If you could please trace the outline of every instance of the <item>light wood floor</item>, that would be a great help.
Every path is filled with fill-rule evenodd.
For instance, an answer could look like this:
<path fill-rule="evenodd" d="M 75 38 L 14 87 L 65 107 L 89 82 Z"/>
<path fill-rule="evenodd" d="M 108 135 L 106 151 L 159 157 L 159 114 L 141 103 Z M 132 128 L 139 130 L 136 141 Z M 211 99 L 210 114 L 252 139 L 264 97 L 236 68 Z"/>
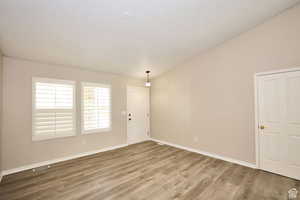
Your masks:
<path fill-rule="evenodd" d="M 258 200 L 262 199 L 281 200 L 287 199 L 287 192 L 290 188 L 295 187 L 300 191 L 300 182 L 281 176 L 266 172 L 245 167 L 193 153 L 164 145 L 162 146 L 150 141 L 119 149 L 56 164 L 49 169 L 41 172 L 34 173 L 30 170 L 4 177 L 0 185 L 0 200 L 24 199 L 33 200 L 39 199 L 44 200 L 101 200 L 105 199 L 136 200 L 148 199 L 157 200 L 179 199 L 186 200 L 214 200 L 218 199 L 223 200 L 230 200 L 245 199 Z"/>

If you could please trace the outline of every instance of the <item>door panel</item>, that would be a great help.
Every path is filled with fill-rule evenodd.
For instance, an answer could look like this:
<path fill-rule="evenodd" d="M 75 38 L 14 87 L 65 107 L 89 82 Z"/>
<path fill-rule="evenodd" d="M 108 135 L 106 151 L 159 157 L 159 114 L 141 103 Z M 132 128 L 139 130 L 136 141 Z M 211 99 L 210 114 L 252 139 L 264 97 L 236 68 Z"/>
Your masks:
<path fill-rule="evenodd" d="M 286 78 L 286 98 L 287 104 L 286 102 L 287 110 L 287 116 L 288 123 L 292 124 L 296 124 L 300 125 L 300 103 L 299 105 L 300 99 L 300 75 L 296 75 L 291 77 L 291 76 Z"/>
<path fill-rule="evenodd" d="M 258 90 L 259 112 L 259 126 L 263 125 L 264 129 L 259 128 L 259 145 L 260 153 L 259 164 L 261 169 L 277 173 L 294 178 L 300 179 L 300 71 L 292 72 L 263 76 L 259 78 Z"/>
<path fill-rule="evenodd" d="M 299 167 L 299 171 L 300 169 L 300 153 L 299 151 L 300 137 L 289 137 L 288 144 L 288 157 L 289 165 L 291 165 L 293 167 Z"/>
<path fill-rule="evenodd" d="M 267 134 L 263 134 L 266 135 L 263 140 L 264 152 L 263 150 L 264 155 L 263 155 L 265 159 L 269 161 L 276 162 L 280 161 L 280 157 L 277 151 L 278 151 L 278 148 L 280 148 L 280 139 L 277 135 L 280 133 L 276 133 L 274 132 L 273 134 L 269 133 Z"/>
<path fill-rule="evenodd" d="M 282 107 L 281 91 L 282 79 L 278 76 L 273 76 L 271 77 L 266 77 L 260 81 L 259 95 L 260 99 L 260 125 L 262 125 L 266 128 L 260 129 L 261 141 L 260 150 L 261 158 L 260 162 L 261 164 L 261 168 L 266 170 L 268 169 L 273 172 L 277 172 L 281 167 L 282 156 L 281 151 L 281 139 L 282 141 L 281 129 L 282 123 L 281 125 Z"/>
<path fill-rule="evenodd" d="M 300 179 L 300 72 L 294 72 L 292 73 L 288 73 L 285 78 L 285 91 L 286 101 L 285 126 L 287 141 L 287 170 L 293 175 L 295 174 L 296 178 Z"/>
<path fill-rule="evenodd" d="M 276 124 L 280 122 L 281 110 L 280 87 L 281 80 L 278 78 L 274 78 L 270 79 L 265 79 L 263 84 L 263 88 L 262 99 L 264 111 L 262 115 L 264 122 L 270 123 L 274 123 Z"/>

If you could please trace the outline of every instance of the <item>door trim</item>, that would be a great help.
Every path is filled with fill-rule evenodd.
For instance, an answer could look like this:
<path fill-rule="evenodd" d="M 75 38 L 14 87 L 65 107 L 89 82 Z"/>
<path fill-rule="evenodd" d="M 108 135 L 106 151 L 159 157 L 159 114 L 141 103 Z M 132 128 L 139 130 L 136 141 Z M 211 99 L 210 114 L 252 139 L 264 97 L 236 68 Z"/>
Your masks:
<path fill-rule="evenodd" d="M 260 146 L 259 127 L 259 96 L 258 94 L 259 90 L 258 85 L 259 87 L 258 81 L 259 83 L 259 78 L 265 76 L 274 74 L 278 74 L 292 72 L 300 71 L 300 68 L 298 67 L 296 68 L 285 69 L 279 70 L 271 71 L 255 73 L 254 76 L 254 98 L 255 116 L 255 164 L 257 169 L 261 169 L 260 164 Z"/>

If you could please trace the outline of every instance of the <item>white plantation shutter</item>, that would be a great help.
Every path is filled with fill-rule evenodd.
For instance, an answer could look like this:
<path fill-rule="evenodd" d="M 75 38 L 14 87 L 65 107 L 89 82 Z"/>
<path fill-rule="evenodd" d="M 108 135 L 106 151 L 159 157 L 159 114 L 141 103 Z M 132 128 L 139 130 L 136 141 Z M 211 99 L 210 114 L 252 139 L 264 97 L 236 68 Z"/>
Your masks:
<path fill-rule="evenodd" d="M 82 133 L 92 133 L 96 132 L 109 131 L 111 128 L 111 89 L 109 85 L 105 85 L 93 83 L 82 83 Z"/>
<path fill-rule="evenodd" d="M 57 80 L 53 79 L 37 78 L 33 78 L 33 140 L 40 140 L 53 138 L 70 136 L 75 135 L 76 126 L 75 119 L 75 84 L 73 81 Z"/>

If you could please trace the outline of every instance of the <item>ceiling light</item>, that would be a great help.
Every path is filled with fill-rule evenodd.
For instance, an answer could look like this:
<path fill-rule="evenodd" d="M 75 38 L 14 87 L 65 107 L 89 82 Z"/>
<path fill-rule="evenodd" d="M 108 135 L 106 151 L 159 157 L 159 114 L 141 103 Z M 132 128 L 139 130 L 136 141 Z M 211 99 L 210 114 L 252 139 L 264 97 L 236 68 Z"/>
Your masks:
<path fill-rule="evenodd" d="M 150 83 L 149 77 L 150 71 L 146 71 L 147 77 L 147 79 L 145 85 L 146 87 L 150 87 L 151 85 L 151 81 Z"/>

